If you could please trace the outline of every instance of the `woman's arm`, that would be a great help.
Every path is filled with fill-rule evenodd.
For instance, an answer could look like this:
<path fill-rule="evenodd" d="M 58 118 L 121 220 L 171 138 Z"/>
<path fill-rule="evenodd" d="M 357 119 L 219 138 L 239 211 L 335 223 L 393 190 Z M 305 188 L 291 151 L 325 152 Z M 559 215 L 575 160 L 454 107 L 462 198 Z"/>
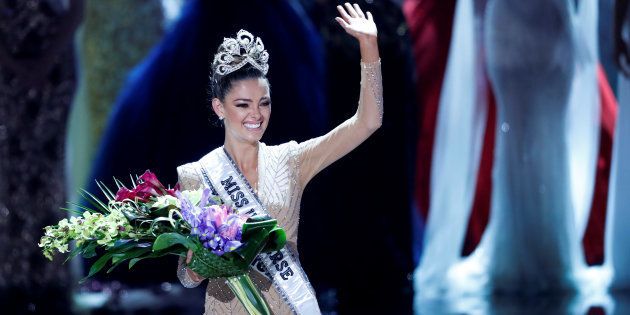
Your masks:
<path fill-rule="evenodd" d="M 341 16 L 336 18 L 337 22 L 352 36 L 359 41 L 361 57 L 361 87 L 357 112 L 350 118 L 325 135 L 300 143 L 298 155 L 300 163 L 299 181 L 303 186 L 321 170 L 351 151 L 364 141 L 381 126 L 383 112 L 382 89 L 380 61 L 377 39 L 377 30 L 370 11 L 365 15 L 357 4 L 351 5 L 346 2 L 345 7 L 339 6 L 337 8 Z"/>

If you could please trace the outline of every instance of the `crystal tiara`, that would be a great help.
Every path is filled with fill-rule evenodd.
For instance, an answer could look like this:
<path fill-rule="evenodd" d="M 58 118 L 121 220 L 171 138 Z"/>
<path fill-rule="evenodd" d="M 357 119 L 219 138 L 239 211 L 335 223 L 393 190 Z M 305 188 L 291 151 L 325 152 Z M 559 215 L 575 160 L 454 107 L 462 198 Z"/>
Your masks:
<path fill-rule="evenodd" d="M 265 49 L 262 41 L 259 37 L 255 37 L 249 32 L 245 30 L 240 30 L 237 34 L 236 38 L 224 38 L 223 42 L 219 47 L 217 54 L 215 55 L 212 67 L 214 74 L 224 76 L 239 69 L 248 63 L 266 75 L 269 67 L 268 63 L 269 55 Z"/>

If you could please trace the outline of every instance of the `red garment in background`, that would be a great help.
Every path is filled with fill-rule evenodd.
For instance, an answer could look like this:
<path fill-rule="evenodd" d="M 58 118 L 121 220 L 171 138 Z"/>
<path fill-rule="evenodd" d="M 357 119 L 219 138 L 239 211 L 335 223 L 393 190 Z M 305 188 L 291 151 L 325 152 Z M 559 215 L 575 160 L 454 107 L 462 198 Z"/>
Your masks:
<path fill-rule="evenodd" d="M 484 95 L 477 98 L 479 102 L 485 102 L 487 107 L 487 116 L 483 142 L 477 175 L 475 193 L 471 208 L 466 234 L 462 250 L 462 256 L 466 256 L 473 252 L 478 245 L 487 226 L 490 214 L 492 191 L 492 171 L 494 159 L 494 148 L 497 129 L 496 112 L 496 100 L 486 70 L 486 52 L 483 37 L 484 37 L 483 20 L 485 16 L 485 8 L 486 0 L 477 0 L 475 3 L 475 24 L 480 26 L 475 29 L 477 53 L 477 93 Z"/>
<path fill-rule="evenodd" d="M 415 73 L 417 78 L 417 100 L 420 126 L 417 142 L 416 169 L 414 194 L 416 205 L 422 218 L 427 219 L 430 202 L 429 198 L 432 157 L 437 112 L 440 99 L 440 95 L 448 57 L 455 6 L 455 1 L 441 0 L 405 0 L 403 6 L 403 12 L 409 26 L 410 34 L 413 44 L 413 50 L 416 69 Z"/>
<path fill-rule="evenodd" d="M 445 72 L 448 59 L 456 1 L 420 0 L 406 0 L 403 5 L 403 11 L 409 27 L 414 49 L 414 58 L 416 63 L 417 89 L 417 100 L 420 107 L 419 114 L 420 125 L 417 146 L 415 184 L 414 192 L 416 207 L 420 212 L 421 217 L 426 220 L 430 205 L 430 184 L 433 149 L 437 115 Z M 476 247 L 486 226 L 489 215 L 491 186 L 491 174 L 493 157 L 496 119 L 494 97 L 487 81 L 484 85 L 487 93 L 488 105 L 488 117 L 484 139 L 484 145 L 477 178 L 477 186 L 463 251 L 467 255 Z"/>
<path fill-rule="evenodd" d="M 617 117 L 617 102 L 609 84 L 601 64 L 597 68 L 598 84 L 600 95 L 601 112 L 600 117 L 600 144 L 598 153 L 594 191 L 590 214 L 582 241 L 585 259 L 588 265 L 599 265 L 603 264 L 605 256 L 604 250 L 605 226 L 611 164 L 612 150 L 614 136 L 615 124 Z"/>
<path fill-rule="evenodd" d="M 484 77 L 487 84 L 486 92 L 488 104 L 488 113 L 479 167 L 477 175 L 476 188 L 465 239 L 462 250 L 462 256 L 466 256 L 472 253 L 479 243 L 488 223 L 490 213 L 492 185 L 492 172 L 494 157 L 494 148 L 497 128 L 496 115 L 496 103 L 492 89 L 488 81 L 487 75 Z"/>

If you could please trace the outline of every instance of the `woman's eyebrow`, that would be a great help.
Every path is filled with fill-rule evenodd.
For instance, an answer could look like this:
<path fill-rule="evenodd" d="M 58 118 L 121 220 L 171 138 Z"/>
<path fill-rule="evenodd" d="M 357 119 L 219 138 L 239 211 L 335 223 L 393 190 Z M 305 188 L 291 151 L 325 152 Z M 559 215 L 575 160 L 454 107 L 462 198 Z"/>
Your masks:
<path fill-rule="evenodd" d="M 244 98 L 240 98 L 233 100 L 236 101 L 241 101 L 250 102 L 254 102 L 250 99 Z"/>

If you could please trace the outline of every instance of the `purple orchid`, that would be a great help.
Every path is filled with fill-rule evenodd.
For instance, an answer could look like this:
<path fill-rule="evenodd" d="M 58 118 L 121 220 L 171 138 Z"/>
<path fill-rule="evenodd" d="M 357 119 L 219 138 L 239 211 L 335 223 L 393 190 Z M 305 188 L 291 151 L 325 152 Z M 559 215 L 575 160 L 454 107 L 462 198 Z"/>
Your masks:
<path fill-rule="evenodd" d="M 177 191 L 177 197 L 181 203 L 181 211 L 183 219 L 191 225 L 191 234 L 198 236 L 203 246 L 208 249 L 213 253 L 219 256 L 235 250 L 241 246 L 242 228 L 248 216 L 238 214 L 234 209 L 229 206 L 216 204 L 211 197 L 211 193 L 209 189 L 204 189 L 199 202 L 195 205 L 183 195 Z"/>

